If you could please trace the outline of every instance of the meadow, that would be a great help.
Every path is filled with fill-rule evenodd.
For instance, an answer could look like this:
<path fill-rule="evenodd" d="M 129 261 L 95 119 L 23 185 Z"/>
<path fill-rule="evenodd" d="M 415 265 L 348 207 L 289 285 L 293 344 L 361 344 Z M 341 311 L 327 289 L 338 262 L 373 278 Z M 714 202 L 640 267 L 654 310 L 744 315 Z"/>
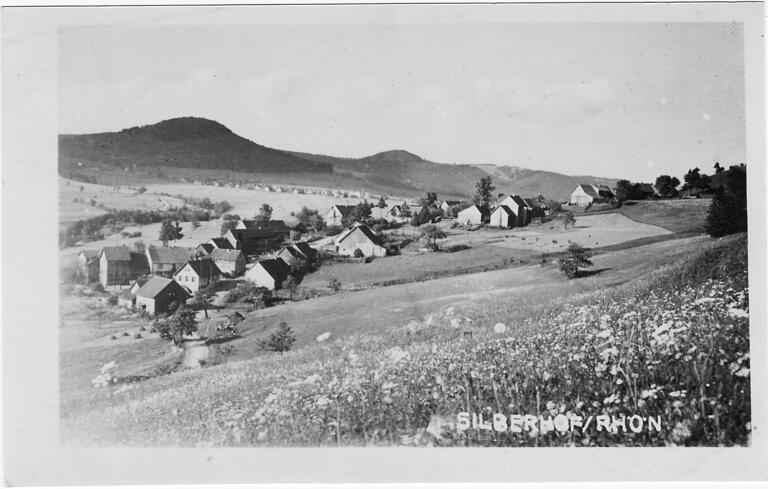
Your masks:
<path fill-rule="evenodd" d="M 128 372 L 119 362 L 111 367 L 108 352 L 91 358 L 91 372 L 109 380 L 99 387 L 81 388 L 62 413 L 63 438 L 72 444 L 218 446 L 427 445 L 452 446 L 557 446 L 748 445 L 750 405 L 746 236 L 716 240 L 702 238 L 669 241 L 595 256 L 597 274 L 578 280 L 566 281 L 553 265 L 530 266 L 334 295 L 253 312 L 243 324 L 243 338 L 219 349 L 220 365 L 162 375 L 139 382 L 123 382 Z M 458 412 L 580 416 L 617 415 L 661 416 L 661 430 L 636 433 L 630 430 L 534 431 L 521 434 L 480 429 L 456 430 L 455 418 Z M 295 350 L 282 355 L 256 351 L 256 340 L 281 320 L 286 320 L 299 337 Z"/>

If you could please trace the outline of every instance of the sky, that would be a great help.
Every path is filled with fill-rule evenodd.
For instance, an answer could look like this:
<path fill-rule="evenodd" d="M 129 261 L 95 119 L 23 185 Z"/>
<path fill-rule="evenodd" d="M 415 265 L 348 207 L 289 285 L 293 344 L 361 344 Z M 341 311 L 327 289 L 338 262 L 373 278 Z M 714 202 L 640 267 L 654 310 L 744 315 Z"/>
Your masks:
<path fill-rule="evenodd" d="M 87 27 L 59 32 L 59 128 L 61 133 L 87 133 L 113 131 L 182 116 L 197 116 L 216 120 L 240 135 L 267 147 L 347 157 L 360 157 L 391 149 L 404 149 L 434 162 L 510 165 L 562 173 L 653 181 L 660 173 L 680 176 L 695 165 L 708 172 L 717 160 L 725 166 L 745 161 L 743 32 L 739 23 L 439 23 L 427 24 L 383 23 L 377 24 L 242 25 Z"/>

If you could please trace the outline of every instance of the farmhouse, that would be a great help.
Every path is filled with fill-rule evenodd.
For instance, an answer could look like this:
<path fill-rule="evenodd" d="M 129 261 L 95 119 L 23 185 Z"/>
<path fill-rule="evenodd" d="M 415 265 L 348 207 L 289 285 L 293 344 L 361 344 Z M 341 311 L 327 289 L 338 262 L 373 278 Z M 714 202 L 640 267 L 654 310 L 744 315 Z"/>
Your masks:
<path fill-rule="evenodd" d="M 284 240 L 285 236 L 282 232 L 278 232 L 268 229 L 232 229 L 227 231 L 225 237 L 229 242 L 233 249 L 241 250 L 246 256 L 249 255 L 264 253 L 277 248 L 281 245 Z"/>
<path fill-rule="evenodd" d="M 494 208 L 505 205 L 511 209 L 517 218 L 517 226 L 525 226 L 530 223 L 532 216 L 532 210 L 519 195 L 513 194 L 508 195 L 501 195 L 500 197 L 493 206 Z"/>
<path fill-rule="evenodd" d="M 138 309 L 145 311 L 151 316 L 164 313 L 169 311 L 169 306 L 174 302 L 182 306 L 190 296 L 175 280 L 157 276 L 153 276 L 142 286 L 136 292 L 135 304 Z"/>
<path fill-rule="evenodd" d="M 227 238 L 223 237 L 211 238 L 208 243 L 212 245 L 214 248 L 221 249 L 234 249 L 233 246 Z"/>
<path fill-rule="evenodd" d="M 528 199 L 524 199 L 524 201 L 531 210 L 530 214 L 532 218 L 538 218 L 546 216 L 546 206 L 542 203 L 535 199 L 530 198 Z"/>
<path fill-rule="evenodd" d="M 364 256 L 368 257 L 373 256 L 386 256 L 386 249 L 381 244 L 380 240 L 371 230 L 367 225 L 362 224 L 358 224 L 346 230 L 336 237 L 335 244 L 337 254 L 344 256 L 354 256 L 355 250 L 360 250 Z"/>
<path fill-rule="evenodd" d="M 614 195 L 610 188 L 604 185 L 581 184 L 571 193 L 570 202 L 572 205 L 585 206 L 595 203 L 603 203 L 607 202 L 614 197 Z"/>
<path fill-rule="evenodd" d="M 238 275 L 245 271 L 246 263 L 246 258 L 240 250 L 231 250 L 215 249 L 209 255 L 221 272 L 232 275 Z"/>
<path fill-rule="evenodd" d="M 290 272 L 290 268 L 283 260 L 279 259 L 269 259 L 261 260 L 248 269 L 245 274 L 245 278 L 258 286 L 267 288 L 271 290 L 280 289 L 284 281 Z"/>
<path fill-rule="evenodd" d="M 334 205 L 324 217 L 324 220 L 327 226 L 339 226 L 343 225 L 343 221 L 345 221 L 356 207 L 353 205 Z"/>
<path fill-rule="evenodd" d="M 94 282 L 99 280 L 99 250 L 82 250 L 78 255 L 78 266 L 87 284 L 88 283 Z"/>
<path fill-rule="evenodd" d="M 203 288 L 220 280 L 221 272 L 211 258 L 207 258 L 200 260 L 192 260 L 185 263 L 173 276 L 174 280 L 184 287 L 189 292 L 194 293 Z"/>
<path fill-rule="evenodd" d="M 490 226 L 501 228 L 510 228 L 518 226 L 518 216 L 506 205 L 500 205 L 493 210 L 490 217 Z"/>
<path fill-rule="evenodd" d="M 462 202 L 463 201 L 447 200 L 443 200 L 439 205 L 438 207 L 445 213 L 443 214 L 447 214 L 451 208 L 461 204 Z"/>
<path fill-rule="evenodd" d="M 457 215 L 457 220 L 460 224 L 469 225 L 481 224 L 483 219 L 483 212 L 475 205 L 473 205 L 461 211 Z"/>
<path fill-rule="evenodd" d="M 239 220 L 235 229 L 246 229 L 269 230 L 287 235 L 289 230 L 284 221 L 282 220 Z"/>
<path fill-rule="evenodd" d="M 176 271 L 195 255 L 195 249 L 183 247 L 172 247 L 174 248 L 149 246 L 145 251 L 151 271 L 151 273 L 167 277 L 171 277 Z"/>
<path fill-rule="evenodd" d="M 117 286 L 128 285 L 131 281 L 142 275 L 150 273 L 150 271 L 147 259 L 142 253 L 130 251 L 126 246 L 119 247 L 103 247 L 99 256 L 99 271 L 100 281 L 103 286 Z"/>
<path fill-rule="evenodd" d="M 212 244 L 208 243 L 201 243 L 201 244 L 196 247 L 198 248 L 195 248 L 196 254 L 199 254 L 203 256 L 209 256 L 214 249 L 216 249 Z"/>
<path fill-rule="evenodd" d="M 301 241 L 292 244 L 284 248 L 274 256 L 281 259 L 289 265 L 293 265 L 298 260 L 304 260 L 311 263 L 316 260 L 317 255 L 317 251 L 310 247 L 308 243 Z"/>

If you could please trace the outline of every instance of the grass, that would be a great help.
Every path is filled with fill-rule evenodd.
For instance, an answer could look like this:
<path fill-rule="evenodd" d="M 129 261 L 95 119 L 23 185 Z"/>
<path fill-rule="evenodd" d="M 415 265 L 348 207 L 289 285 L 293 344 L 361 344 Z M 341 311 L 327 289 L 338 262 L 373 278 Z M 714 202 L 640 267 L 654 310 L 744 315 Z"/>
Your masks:
<path fill-rule="evenodd" d="M 619 208 L 607 212 L 617 212 L 637 222 L 657 226 L 682 235 L 705 234 L 704 225 L 711 199 L 674 199 L 672 200 L 651 200 L 632 202 L 626 204 Z"/>
<path fill-rule="evenodd" d="M 233 361 L 199 371 L 180 372 L 140 382 L 81 391 L 81 403 L 63 414 L 62 428 L 68 441 L 90 444 L 219 446 L 416 445 L 594 446 L 611 445 L 743 445 L 749 443 L 748 291 L 746 281 L 746 237 L 734 237 L 718 241 L 702 238 L 656 243 L 642 249 L 619 251 L 595 257 L 596 266 L 608 271 L 589 278 L 569 281 L 547 266 L 532 274 L 531 267 L 444 279 L 446 289 L 429 310 L 429 282 L 333 296 L 262 311 L 238 326 L 245 337 L 231 346 L 253 356 L 253 341 L 266 324 L 285 318 L 299 337 L 296 350 L 282 355 L 260 354 L 246 361 Z M 630 415 L 661 416 L 661 432 L 602 432 L 503 434 L 480 430 L 458 431 L 450 425 L 459 411 L 483 412 L 487 409 L 512 414 Z M 497 295 L 482 292 L 484 282 L 498 280 L 487 289 L 496 290 L 508 273 L 516 286 Z M 419 314 L 395 311 L 394 293 L 405 295 L 401 302 L 423 307 Z M 471 279 L 478 291 L 474 296 L 463 283 L 464 296 L 450 300 L 452 290 L 462 290 L 462 281 Z M 329 339 L 319 343 L 313 338 L 341 321 L 347 329 L 332 331 Z M 524 278 L 529 272 L 537 283 L 526 285 Z M 446 429 L 431 429 L 445 419 Z"/>

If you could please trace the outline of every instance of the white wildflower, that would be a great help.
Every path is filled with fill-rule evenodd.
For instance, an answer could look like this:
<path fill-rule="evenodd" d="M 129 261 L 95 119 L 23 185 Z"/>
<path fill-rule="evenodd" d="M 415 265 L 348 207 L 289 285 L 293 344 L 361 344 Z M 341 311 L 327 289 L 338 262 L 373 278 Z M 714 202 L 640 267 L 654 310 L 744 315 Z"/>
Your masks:
<path fill-rule="evenodd" d="M 330 332 L 326 332 L 324 333 L 319 335 L 316 339 L 317 342 L 321 342 L 325 341 L 330 338 L 331 334 Z"/>
<path fill-rule="evenodd" d="M 504 333 L 506 330 L 506 325 L 502 323 L 496 323 L 493 328 L 495 333 L 500 334 Z"/>

